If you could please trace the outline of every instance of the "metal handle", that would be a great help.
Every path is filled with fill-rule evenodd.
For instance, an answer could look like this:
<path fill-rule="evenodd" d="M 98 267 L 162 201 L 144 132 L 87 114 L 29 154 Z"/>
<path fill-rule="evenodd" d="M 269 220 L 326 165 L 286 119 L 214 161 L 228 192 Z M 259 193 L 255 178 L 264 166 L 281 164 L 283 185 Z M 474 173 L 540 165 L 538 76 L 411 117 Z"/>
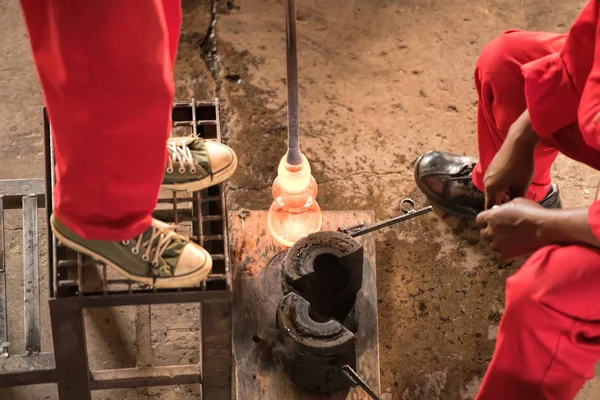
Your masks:
<path fill-rule="evenodd" d="M 300 165 L 302 161 L 299 145 L 298 98 L 298 78 L 297 55 L 296 13 L 296 0 L 286 0 L 286 50 L 287 72 L 287 84 L 288 100 L 287 104 L 288 110 L 288 145 L 287 162 L 291 165 Z"/>
<path fill-rule="evenodd" d="M 400 206 L 403 212 L 403 214 L 367 227 L 363 224 L 361 224 L 347 228 L 338 228 L 339 232 L 345 233 L 352 237 L 358 237 L 372 232 L 416 217 L 434 211 L 432 206 L 425 207 L 417 210 L 415 208 L 415 202 L 409 198 L 405 198 L 400 202 Z"/>
<path fill-rule="evenodd" d="M 354 387 L 359 386 L 374 400 L 382 400 L 374 391 L 351 366 L 347 365 L 343 365 L 341 369 L 344 374 L 349 381 Z"/>

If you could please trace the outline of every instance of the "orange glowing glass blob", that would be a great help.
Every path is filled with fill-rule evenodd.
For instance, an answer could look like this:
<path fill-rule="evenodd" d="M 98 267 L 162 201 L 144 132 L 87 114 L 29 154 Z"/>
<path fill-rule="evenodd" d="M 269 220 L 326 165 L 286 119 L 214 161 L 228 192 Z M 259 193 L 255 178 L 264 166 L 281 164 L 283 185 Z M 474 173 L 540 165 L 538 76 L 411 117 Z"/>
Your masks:
<path fill-rule="evenodd" d="M 317 192 L 317 184 L 311 173 L 311 169 L 306 157 L 302 154 L 302 163 L 298 165 L 291 165 L 287 163 L 285 155 L 281 160 L 278 169 L 278 176 L 273 183 L 272 192 L 274 199 L 268 214 L 268 225 L 271 235 L 281 244 L 288 247 L 292 246 L 297 240 L 321 229 L 322 221 L 322 212 L 316 200 Z"/>

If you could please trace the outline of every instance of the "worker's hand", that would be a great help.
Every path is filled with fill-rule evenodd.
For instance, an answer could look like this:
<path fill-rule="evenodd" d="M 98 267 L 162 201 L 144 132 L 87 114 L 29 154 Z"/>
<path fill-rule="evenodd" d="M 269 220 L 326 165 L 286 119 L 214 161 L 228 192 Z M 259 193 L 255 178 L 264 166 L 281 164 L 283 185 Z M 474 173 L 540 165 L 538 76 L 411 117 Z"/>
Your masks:
<path fill-rule="evenodd" d="M 533 177 L 534 169 L 534 150 L 539 138 L 531 127 L 528 111 L 526 110 L 511 127 L 506 139 L 488 167 L 484 176 L 485 196 L 486 210 L 495 205 L 503 204 L 511 200 L 525 195 Z"/>
<path fill-rule="evenodd" d="M 542 247 L 551 244 L 542 231 L 541 222 L 548 217 L 548 211 L 536 202 L 522 198 L 518 198 L 503 205 L 494 207 L 479 214 L 476 220 L 478 226 L 481 230 L 481 236 L 490 241 L 490 247 L 500 254 L 500 258 L 506 261 L 530 254 Z"/>

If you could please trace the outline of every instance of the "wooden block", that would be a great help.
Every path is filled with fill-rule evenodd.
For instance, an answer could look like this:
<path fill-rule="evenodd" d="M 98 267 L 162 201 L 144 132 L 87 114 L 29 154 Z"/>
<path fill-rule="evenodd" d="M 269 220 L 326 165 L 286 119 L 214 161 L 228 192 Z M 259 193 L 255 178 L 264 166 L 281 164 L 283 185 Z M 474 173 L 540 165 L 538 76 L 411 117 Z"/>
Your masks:
<path fill-rule="evenodd" d="M 232 249 L 233 301 L 233 337 L 236 372 L 237 399 L 312 400 L 322 399 L 341 400 L 367 400 L 371 398 L 359 388 L 353 388 L 349 392 L 321 395 L 302 391 L 289 378 L 277 360 L 273 350 L 277 342 L 276 309 L 282 297 L 280 270 L 266 267 L 270 260 L 278 253 L 284 250 L 269 234 L 267 224 L 267 211 L 252 211 L 244 218 L 235 213 L 230 213 L 229 218 Z M 376 392 L 380 394 L 380 375 L 378 342 L 376 274 L 375 263 L 375 242 L 370 235 L 359 238 L 364 247 L 365 258 L 362 288 L 357 297 L 359 325 L 357 336 L 357 371 Z M 374 216 L 373 211 L 325 211 L 323 215 L 323 230 L 336 230 L 339 226 L 348 227 L 360 223 L 373 224 Z"/>

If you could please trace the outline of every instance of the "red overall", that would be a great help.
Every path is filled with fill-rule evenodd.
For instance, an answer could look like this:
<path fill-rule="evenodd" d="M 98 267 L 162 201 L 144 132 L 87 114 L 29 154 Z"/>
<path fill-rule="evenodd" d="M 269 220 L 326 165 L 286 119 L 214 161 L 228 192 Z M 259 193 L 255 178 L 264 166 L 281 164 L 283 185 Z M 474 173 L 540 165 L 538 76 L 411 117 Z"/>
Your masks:
<path fill-rule="evenodd" d="M 149 227 L 166 166 L 166 144 L 170 129 L 170 116 L 174 92 L 173 69 L 181 22 L 180 0 L 21 0 L 33 52 L 51 122 L 56 160 L 57 184 L 54 193 L 54 212 L 60 221 L 83 237 L 104 240 L 123 240 L 137 236 Z"/>
<path fill-rule="evenodd" d="M 476 67 L 475 80 L 479 98 L 478 121 L 478 142 L 480 161 L 474 172 L 474 182 L 481 190 L 484 172 L 503 142 L 510 126 L 527 107 L 533 127 L 542 140 L 535 152 L 535 175 L 527 197 L 539 202 L 549 190 L 551 165 L 559 152 L 600 171 L 600 126 L 595 125 L 600 118 L 600 42 L 595 43 L 600 34 L 598 22 L 600 9 L 598 0 L 590 0 L 567 35 L 510 31 L 488 44 L 482 53 Z M 600 250 L 578 245 L 566 246 L 552 246 L 541 249 L 531 256 L 520 270 L 507 280 L 505 313 L 500 325 L 495 352 L 478 395 L 477 400 L 504 400 L 573 399 L 585 381 L 593 376 L 595 363 L 600 359 Z M 600 238 L 600 202 L 595 202 L 589 210 L 589 222 L 596 237 Z"/>

